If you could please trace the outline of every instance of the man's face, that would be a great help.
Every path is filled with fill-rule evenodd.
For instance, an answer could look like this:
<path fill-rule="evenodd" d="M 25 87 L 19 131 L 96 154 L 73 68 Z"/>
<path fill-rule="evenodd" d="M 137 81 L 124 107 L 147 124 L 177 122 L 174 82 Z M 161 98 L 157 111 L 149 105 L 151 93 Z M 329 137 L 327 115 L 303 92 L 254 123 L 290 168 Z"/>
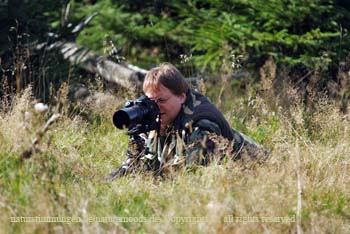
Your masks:
<path fill-rule="evenodd" d="M 182 103 L 184 103 L 186 96 L 185 92 L 179 96 L 178 96 L 174 94 L 167 88 L 161 84 L 159 84 L 159 88 L 157 90 L 150 92 L 145 92 L 145 95 L 157 103 L 159 107 L 161 116 L 161 128 L 164 129 L 174 121 L 179 112 L 180 112 Z"/>

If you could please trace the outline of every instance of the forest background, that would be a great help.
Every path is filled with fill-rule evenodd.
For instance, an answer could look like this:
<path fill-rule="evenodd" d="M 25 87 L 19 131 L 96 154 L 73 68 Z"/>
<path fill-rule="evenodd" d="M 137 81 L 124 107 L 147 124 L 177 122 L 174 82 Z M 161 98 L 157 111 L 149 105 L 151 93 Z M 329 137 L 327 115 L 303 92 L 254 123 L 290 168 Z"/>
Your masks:
<path fill-rule="evenodd" d="M 348 110 L 350 78 L 350 37 L 348 33 L 350 21 L 350 4 L 344 0 L 274 0 L 138 1 L 89 0 L 79 1 L 2 0 L 0 4 L 0 64 L 1 68 L 0 107 L 0 211 L 0 232 L 9 233 L 139 232 L 240 233 L 272 232 L 345 233 L 350 228 L 350 193 L 349 189 L 350 165 L 348 144 L 350 136 Z M 164 181 L 148 175 L 134 175 L 111 183 L 104 181 L 104 176 L 123 162 L 128 140 L 125 132 L 116 130 L 111 121 L 112 113 L 127 100 L 140 95 L 115 85 L 111 88 L 102 78 L 83 69 L 78 63 L 72 64 L 57 50 L 47 50 L 48 46 L 58 41 L 73 42 L 86 47 L 103 56 L 122 64 L 126 62 L 147 70 L 165 61 L 175 64 L 186 77 L 197 77 L 195 87 L 207 95 L 223 112 L 233 127 L 246 134 L 272 151 L 271 159 L 261 166 L 248 162 L 214 165 Z M 78 221 L 45 222 L 28 217 L 73 217 Z M 75 32 L 74 28 L 95 12 L 99 13 L 81 31 Z M 45 124 L 55 112 L 61 115 L 58 120 L 43 131 Z M 42 113 L 34 105 L 39 102 L 46 104 Z M 85 93 L 81 99 L 76 93 L 80 87 Z"/>

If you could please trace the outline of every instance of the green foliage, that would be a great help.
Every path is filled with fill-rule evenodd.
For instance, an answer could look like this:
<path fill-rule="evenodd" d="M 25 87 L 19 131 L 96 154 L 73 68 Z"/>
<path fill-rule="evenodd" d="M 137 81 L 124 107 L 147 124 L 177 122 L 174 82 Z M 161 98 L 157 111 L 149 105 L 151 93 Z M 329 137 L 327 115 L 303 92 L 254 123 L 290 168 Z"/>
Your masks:
<path fill-rule="evenodd" d="M 209 74 L 224 74 L 232 72 L 237 63 L 256 72 L 268 58 L 273 58 L 280 68 L 289 67 L 301 63 L 316 71 L 331 71 L 334 78 L 337 71 L 337 65 L 347 57 L 350 46 L 350 37 L 348 33 L 350 19 L 349 6 L 342 1 L 330 0 L 316 0 L 312 1 L 296 0 L 274 0 L 270 1 L 254 0 L 228 0 L 222 1 L 210 0 L 200 1 L 196 0 L 142 1 L 115 1 L 111 0 L 91 1 L 71 1 L 69 21 L 74 25 L 95 12 L 99 13 L 79 35 L 76 41 L 104 55 L 105 40 L 107 36 L 113 41 L 117 48 L 122 48 L 122 55 L 129 62 L 147 69 L 166 60 L 176 64 L 186 76 L 193 76 L 201 72 Z M 18 51 L 29 51 L 27 44 L 46 41 L 48 31 L 62 35 L 69 29 L 62 25 L 62 10 L 67 1 L 19 1 L 10 2 L 8 15 L 1 11 L 0 54 L 7 65 L 2 62 L 1 66 L 14 74 L 22 62 L 26 65 L 29 78 L 26 83 L 33 82 L 37 90 L 44 90 L 41 99 L 47 100 L 49 84 L 63 81 L 62 77 L 67 76 L 69 67 L 57 55 L 35 58 L 33 56 L 21 57 Z M 36 73 L 35 68 L 41 67 L 44 74 Z M 55 75 L 49 80 L 49 73 Z M 58 64 L 63 67 L 56 69 Z M 28 69 L 34 70 L 31 74 Z M 11 40 L 10 44 L 7 35 Z"/>
<path fill-rule="evenodd" d="M 313 1 L 295 0 L 284 1 L 280 0 L 268 1 L 254 0 L 250 1 L 240 0 L 215 1 L 211 0 L 203 1 L 168 1 L 164 3 L 156 2 L 152 4 L 146 1 L 137 5 L 133 2 L 120 1 L 116 2 L 105 0 L 90 6 L 81 5 L 76 7 L 84 14 L 99 10 L 100 16 L 79 38 L 80 42 L 91 44 L 97 49 L 102 49 L 102 43 L 104 35 L 110 35 L 119 47 L 124 48 L 124 54 L 127 58 L 140 64 L 150 65 L 157 62 L 166 60 L 175 63 L 179 63 L 181 54 L 192 54 L 193 63 L 197 69 L 206 69 L 210 72 L 216 72 L 221 68 L 223 59 L 230 62 L 230 55 L 244 55 L 244 61 L 247 66 L 260 66 L 270 55 L 279 63 L 290 65 L 302 62 L 311 67 L 319 66 L 321 68 L 336 64 L 348 54 L 350 37 L 347 33 L 349 25 L 350 14 L 347 10 L 334 0 L 317 0 Z"/>
<path fill-rule="evenodd" d="M 163 24 L 160 22 L 160 18 L 155 15 L 152 4 L 150 4 L 143 9 L 141 4 L 136 10 L 131 7 L 136 3 L 113 3 L 113 1 L 108 0 L 106 1 L 101 1 L 91 6 L 87 7 L 83 5 L 76 4 L 77 11 L 79 16 L 91 14 L 94 12 L 99 12 L 99 14 L 96 18 L 86 30 L 84 30 L 78 39 L 78 42 L 87 45 L 92 46 L 93 49 L 103 52 L 103 47 L 106 36 L 109 36 L 115 44 L 117 48 L 123 48 L 123 54 L 130 62 L 134 62 L 139 65 L 146 67 L 153 63 L 158 63 L 165 60 L 166 54 L 162 53 L 157 56 L 152 56 L 153 52 L 157 51 L 159 46 L 164 45 L 163 38 L 164 34 L 174 26 L 175 22 Z"/>

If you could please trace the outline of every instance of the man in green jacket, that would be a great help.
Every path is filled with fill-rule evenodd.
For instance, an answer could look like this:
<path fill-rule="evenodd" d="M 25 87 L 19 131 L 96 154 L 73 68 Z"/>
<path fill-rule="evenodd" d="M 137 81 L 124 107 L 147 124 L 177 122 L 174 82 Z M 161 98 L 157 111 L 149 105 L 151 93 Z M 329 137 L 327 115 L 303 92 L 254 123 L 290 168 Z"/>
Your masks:
<path fill-rule="evenodd" d="M 249 152 L 251 158 L 257 157 L 257 154 L 262 152 L 266 157 L 266 151 L 259 145 L 246 136 L 232 129 L 220 111 L 204 96 L 194 90 L 190 89 L 183 76 L 174 66 L 168 63 L 164 63 L 159 66 L 152 69 L 147 73 L 143 85 L 143 90 L 146 96 L 158 104 L 160 112 L 160 132 L 152 131 L 147 134 L 142 136 L 144 140 L 141 144 L 136 145 L 130 144 L 127 153 L 127 159 L 121 167 L 107 176 L 108 179 L 113 179 L 118 177 L 140 169 L 154 171 L 157 175 L 162 175 L 167 169 L 182 166 L 188 168 L 197 165 L 206 165 L 215 158 L 215 160 L 221 160 L 223 156 L 229 156 L 236 160 L 241 158 L 243 152 Z M 213 155 L 215 147 L 218 141 L 213 140 L 217 137 L 230 143 L 230 155 Z"/>

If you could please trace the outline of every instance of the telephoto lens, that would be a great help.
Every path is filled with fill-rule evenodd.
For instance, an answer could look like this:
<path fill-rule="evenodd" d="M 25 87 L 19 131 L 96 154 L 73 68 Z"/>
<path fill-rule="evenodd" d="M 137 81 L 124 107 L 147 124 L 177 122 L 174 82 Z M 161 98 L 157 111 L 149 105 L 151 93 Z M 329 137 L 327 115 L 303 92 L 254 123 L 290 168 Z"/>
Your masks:
<path fill-rule="evenodd" d="M 118 129 L 131 128 L 139 124 L 147 126 L 151 125 L 156 122 L 159 115 L 159 109 L 157 104 L 146 96 L 142 96 L 137 99 L 132 101 L 128 101 L 125 106 L 125 107 L 115 112 L 113 116 L 113 123 Z"/>
<path fill-rule="evenodd" d="M 116 111 L 113 117 L 113 122 L 115 126 L 119 129 L 121 129 L 128 128 L 136 123 L 141 122 L 142 119 L 144 114 L 143 111 L 142 107 L 138 106 L 133 106 L 131 107 L 127 107 L 120 110 Z"/>

